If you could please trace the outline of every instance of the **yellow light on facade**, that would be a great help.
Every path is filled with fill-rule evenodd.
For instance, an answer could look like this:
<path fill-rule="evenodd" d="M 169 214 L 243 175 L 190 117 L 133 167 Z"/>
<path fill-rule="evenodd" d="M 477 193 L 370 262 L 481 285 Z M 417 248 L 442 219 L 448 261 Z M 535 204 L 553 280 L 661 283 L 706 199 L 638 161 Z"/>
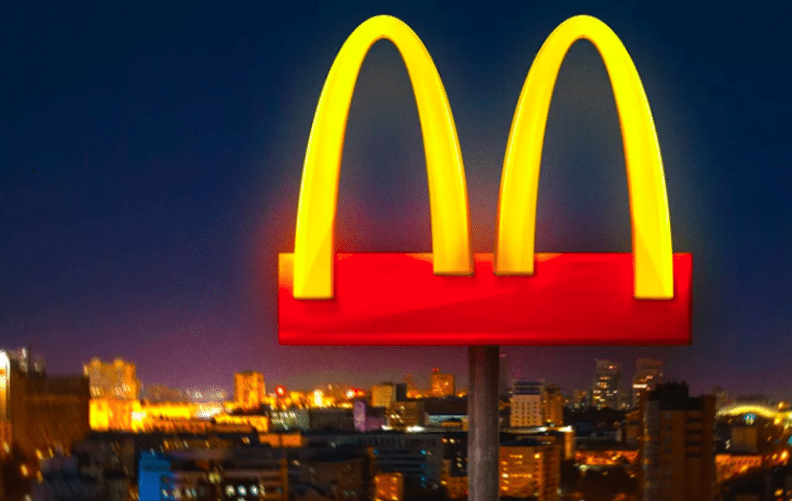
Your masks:
<path fill-rule="evenodd" d="M 314 406 L 317 407 L 323 407 L 323 391 L 318 389 L 313 392 L 313 398 Z"/>

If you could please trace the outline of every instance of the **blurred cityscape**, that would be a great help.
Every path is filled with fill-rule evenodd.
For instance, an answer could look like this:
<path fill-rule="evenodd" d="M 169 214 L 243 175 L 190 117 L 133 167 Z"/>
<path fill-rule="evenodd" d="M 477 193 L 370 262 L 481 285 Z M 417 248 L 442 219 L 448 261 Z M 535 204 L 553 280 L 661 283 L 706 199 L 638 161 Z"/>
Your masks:
<path fill-rule="evenodd" d="M 218 388 L 173 388 L 160 384 L 141 384 L 133 361 L 93 359 L 84 363 L 82 375 L 48 376 L 45 361 L 27 348 L 0 351 L 0 499 L 11 501 L 94 500 L 110 501 L 201 500 L 340 500 L 467 500 L 467 395 L 454 376 L 439 369 L 362 389 L 327 382 L 318 388 L 296 389 L 265 380 L 262 372 L 242 371 L 234 374 L 233 396 Z M 791 403 L 772 401 L 758 388 L 758 395 L 735 395 L 717 386 L 708 395 L 690 395 L 687 383 L 668 377 L 662 360 L 639 358 L 632 369 L 610 360 L 593 360 L 591 387 L 564 389 L 550 381 L 508 378 L 506 355 L 501 354 L 499 479 L 501 499 L 548 501 L 714 501 L 791 500 Z M 623 371 L 632 370 L 632 386 L 622 387 Z"/>

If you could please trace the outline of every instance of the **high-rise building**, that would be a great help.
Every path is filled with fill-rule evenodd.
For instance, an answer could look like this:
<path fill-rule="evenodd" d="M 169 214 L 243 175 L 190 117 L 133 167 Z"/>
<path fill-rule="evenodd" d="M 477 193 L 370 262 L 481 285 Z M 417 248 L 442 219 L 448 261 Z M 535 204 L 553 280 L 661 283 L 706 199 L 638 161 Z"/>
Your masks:
<path fill-rule="evenodd" d="M 499 450 L 499 493 L 501 497 L 511 496 L 518 497 L 524 497 L 528 495 L 539 501 L 554 501 L 559 500 L 561 448 L 558 444 L 546 444 L 530 439 L 524 439 L 518 441 L 502 443 Z"/>
<path fill-rule="evenodd" d="M 622 368 L 620 363 L 602 359 L 596 359 L 596 374 L 592 390 L 592 404 L 598 408 L 607 407 L 615 409 L 620 408 L 620 384 L 622 376 Z"/>
<path fill-rule="evenodd" d="M 670 383 L 657 385 L 656 389 L 650 392 L 646 401 L 643 419 L 645 440 L 643 440 L 641 481 L 642 497 L 645 501 L 711 501 L 715 495 L 714 423 L 715 417 L 715 397 L 709 395 L 698 397 L 689 397 L 687 384 Z"/>
<path fill-rule="evenodd" d="M 580 410 L 584 409 L 589 406 L 589 395 L 590 391 L 585 389 L 574 389 L 571 396 L 570 407 L 574 409 Z"/>
<path fill-rule="evenodd" d="M 404 501 L 404 485 L 403 474 L 398 472 L 393 473 L 377 473 L 374 477 L 373 481 L 374 487 L 374 501 Z"/>
<path fill-rule="evenodd" d="M 235 402 L 243 408 L 250 409 L 257 408 L 265 402 L 266 392 L 263 374 L 258 372 L 246 371 L 247 372 L 235 373 L 234 378 L 234 382 Z"/>
<path fill-rule="evenodd" d="M 396 383 L 394 386 L 394 395 L 396 402 L 400 402 L 408 400 L 407 395 L 407 385 L 403 383 Z"/>
<path fill-rule="evenodd" d="M 404 430 L 410 427 L 419 426 L 423 426 L 426 424 L 424 404 L 425 403 L 421 400 L 403 402 L 393 402 L 386 411 L 388 426 L 393 429 Z"/>
<path fill-rule="evenodd" d="M 543 423 L 552 423 L 552 426 L 563 426 L 563 414 L 564 398 L 558 385 L 549 385 L 545 387 L 543 397 Z"/>
<path fill-rule="evenodd" d="M 543 425 L 542 390 L 542 382 L 523 379 L 514 380 L 511 400 L 510 427 L 534 427 Z"/>
<path fill-rule="evenodd" d="M 499 396 L 504 397 L 509 396 L 510 385 L 509 370 L 508 361 L 506 353 L 501 353 L 499 357 Z"/>
<path fill-rule="evenodd" d="M 67 452 L 75 442 L 83 439 L 89 433 L 89 381 L 87 377 L 75 376 L 64 376 L 54 377 L 30 370 L 22 371 L 20 366 L 12 362 L 8 352 L 0 350 L 0 439 L 3 450 L 13 443 L 17 444 L 28 457 L 36 457 L 36 450 L 40 453 L 51 448 Z"/>
<path fill-rule="evenodd" d="M 434 368 L 431 373 L 431 392 L 432 396 L 438 397 L 455 396 L 455 384 L 454 375 L 441 373 L 438 368 Z"/>
<path fill-rule="evenodd" d="M 371 394 L 371 403 L 372 407 L 389 407 L 396 399 L 396 389 L 394 383 L 382 382 L 380 384 L 372 387 Z"/>
<path fill-rule="evenodd" d="M 14 350 L 6 350 L 5 352 L 9 359 L 12 366 L 17 370 L 23 373 L 29 373 L 27 372 L 43 374 L 45 371 L 45 362 L 43 356 L 34 355 L 30 348 L 21 347 Z"/>
<path fill-rule="evenodd" d="M 91 398 L 115 399 L 120 400 L 135 400 L 139 398 L 140 384 L 136 377 L 136 368 L 134 363 L 125 361 L 120 358 L 115 358 L 113 362 L 104 363 L 98 358 L 92 358 L 89 364 L 83 364 L 84 375 L 88 376 L 90 383 Z"/>
<path fill-rule="evenodd" d="M 637 408 L 642 394 L 645 394 L 654 389 L 657 384 L 663 382 L 663 363 L 661 360 L 645 358 L 638 358 L 636 361 L 636 370 L 633 381 L 631 399 L 631 408 Z"/>

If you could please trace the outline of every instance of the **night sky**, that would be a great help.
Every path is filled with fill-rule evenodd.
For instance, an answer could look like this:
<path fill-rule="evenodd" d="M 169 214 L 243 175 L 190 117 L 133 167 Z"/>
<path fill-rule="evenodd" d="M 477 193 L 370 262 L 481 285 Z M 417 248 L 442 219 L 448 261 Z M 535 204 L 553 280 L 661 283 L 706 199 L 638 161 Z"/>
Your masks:
<path fill-rule="evenodd" d="M 466 348 L 314 348 L 278 346 L 276 316 L 277 252 L 292 252 L 298 191 L 307 139 L 320 91 L 338 49 L 357 25 L 375 14 L 392 14 L 412 27 L 427 46 L 443 79 L 458 130 L 466 171 L 475 251 L 492 252 L 501 168 L 514 109 L 530 64 L 545 38 L 567 17 L 588 13 L 607 23 L 623 41 L 638 68 L 654 116 L 664 162 L 675 252 L 691 252 L 694 260 L 694 327 L 691 347 L 604 348 L 506 347 L 512 376 L 538 377 L 569 390 L 591 385 L 596 357 L 620 360 L 631 377 L 636 357 L 662 357 L 668 379 L 686 380 L 697 395 L 720 385 L 738 393 L 760 393 L 789 400 L 791 387 L 791 2 L 622 3 L 514 2 L 333 3 L 287 7 L 285 2 L 137 2 L 3 4 L 0 20 L 0 347 L 28 346 L 45 356 L 50 373 L 79 373 L 91 356 L 134 360 L 141 382 L 231 389 L 234 371 L 261 370 L 268 386 L 312 389 L 324 381 L 365 387 L 410 373 L 424 386 L 432 366 L 458 375 L 458 388 L 467 386 Z M 538 207 L 537 252 L 631 252 L 629 205 L 619 123 L 606 71 L 594 46 L 582 40 L 573 46 L 561 69 L 547 124 Z M 362 67 L 352 105 L 343 159 L 336 246 L 339 251 L 430 252 L 429 202 L 420 127 L 408 75 L 395 47 L 383 40 L 374 46 Z"/>

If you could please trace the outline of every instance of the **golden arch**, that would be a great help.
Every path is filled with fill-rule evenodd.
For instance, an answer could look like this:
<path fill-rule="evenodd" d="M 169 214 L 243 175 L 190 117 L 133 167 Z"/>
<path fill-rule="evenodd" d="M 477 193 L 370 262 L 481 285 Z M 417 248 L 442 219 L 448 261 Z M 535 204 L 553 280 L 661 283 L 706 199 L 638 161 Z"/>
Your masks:
<path fill-rule="evenodd" d="M 671 234 L 664 171 L 653 118 L 639 75 L 627 51 L 617 36 L 606 24 L 591 16 L 574 16 L 557 27 L 543 44 L 530 69 L 519 99 L 511 129 L 503 167 L 498 214 L 495 266 L 496 273 L 502 275 L 533 275 L 537 193 L 542 149 L 549 106 L 560 66 L 569 48 L 575 41 L 584 38 L 593 43 L 599 51 L 609 74 L 619 116 L 623 141 L 630 199 L 634 264 L 634 297 L 646 299 L 668 299 L 674 296 Z"/>
<path fill-rule="evenodd" d="M 429 185 L 434 273 L 448 275 L 469 275 L 473 273 L 473 260 L 470 246 L 467 190 L 459 142 L 449 103 L 442 83 L 429 53 L 419 38 L 405 23 L 391 16 L 376 16 L 362 23 L 346 40 L 334 61 L 324 85 L 315 114 L 308 143 L 299 197 L 294 258 L 294 298 L 299 299 L 328 299 L 333 297 L 334 236 L 340 166 L 347 119 L 355 83 L 364 58 L 373 44 L 380 39 L 388 39 L 397 47 L 406 65 L 415 95 L 422 130 Z"/>

